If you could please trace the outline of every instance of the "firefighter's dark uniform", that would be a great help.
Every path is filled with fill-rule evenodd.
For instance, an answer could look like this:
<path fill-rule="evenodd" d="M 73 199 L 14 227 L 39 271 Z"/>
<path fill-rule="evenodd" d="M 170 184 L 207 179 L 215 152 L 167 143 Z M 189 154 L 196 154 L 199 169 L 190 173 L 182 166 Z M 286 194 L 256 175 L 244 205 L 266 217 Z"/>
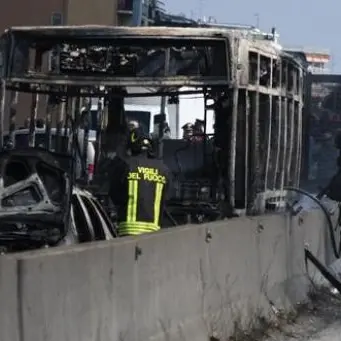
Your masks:
<path fill-rule="evenodd" d="M 117 208 L 118 218 L 118 232 L 119 236 L 137 235 L 158 231 L 160 229 L 165 197 L 170 185 L 170 172 L 161 160 L 150 158 L 146 152 L 142 152 L 126 158 L 117 157 L 114 162 L 112 178 L 109 193 L 111 199 Z M 140 143 L 139 138 L 133 143 Z"/>

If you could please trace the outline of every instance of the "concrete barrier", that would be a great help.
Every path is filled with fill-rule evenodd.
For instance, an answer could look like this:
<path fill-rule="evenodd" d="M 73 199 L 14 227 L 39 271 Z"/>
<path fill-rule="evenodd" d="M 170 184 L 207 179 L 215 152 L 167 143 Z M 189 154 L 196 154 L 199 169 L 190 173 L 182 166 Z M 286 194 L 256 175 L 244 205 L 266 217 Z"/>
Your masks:
<path fill-rule="evenodd" d="M 220 340 L 224 341 L 233 330 L 235 321 L 246 327 L 260 316 L 271 317 L 274 309 L 291 309 L 294 304 L 306 298 L 309 287 L 304 261 L 304 244 L 308 243 L 313 253 L 323 261 L 326 257 L 325 219 L 319 210 L 293 218 L 286 215 L 277 215 L 249 218 L 241 218 L 204 225 L 183 227 L 167 230 L 151 235 L 79 246 L 47 250 L 9 257 L 4 256 L 1 262 L 0 293 L 1 302 L 5 302 L 0 313 L 0 341 L 7 341 L 171 341 L 206 341 L 213 335 Z"/>
<path fill-rule="evenodd" d="M 20 300 L 18 293 L 19 284 L 18 281 L 18 263 L 15 258 L 4 256 L 5 257 L 0 256 L 0 327 L 0 340 L 9 341 L 20 341 L 20 335 L 21 327 L 19 324 L 19 315 L 21 311 Z"/>

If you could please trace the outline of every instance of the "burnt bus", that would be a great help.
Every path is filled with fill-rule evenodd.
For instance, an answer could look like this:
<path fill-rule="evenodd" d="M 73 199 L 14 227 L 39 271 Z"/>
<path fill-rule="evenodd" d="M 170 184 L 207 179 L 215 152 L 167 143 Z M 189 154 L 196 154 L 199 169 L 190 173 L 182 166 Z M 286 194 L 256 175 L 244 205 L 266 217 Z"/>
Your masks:
<path fill-rule="evenodd" d="M 39 106 L 47 103 L 46 120 L 47 150 L 51 127 L 55 127 L 62 134 L 64 127 L 71 127 L 68 154 L 78 147 L 73 137 L 81 126 L 84 131 L 84 146 L 87 145 L 92 111 L 90 98 L 100 98 L 97 110 L 96 167 L 100 158 L 117 151 L 120 146 L 119 142 L 125 131 L 124 98 L 129 97 L 154 96 L 171 98 L 175 102 L 182 93 L 205 94 L 205 112 L 214 110 L 215 124 L 214 134 L 192 142 L 157 138 L 158 157 L 162 157 L 174 175 L 174 190 L 168 204 L 169 212 L 180 211 L 182 217 L 204 213 L 210 220 L 221 218 L 235 214 L 237 209 L 252 214 L 259 214 L 285 196 L 285 186 L 299 186 L 302 149 L 302 116 L 305 67 L 298 58 L 283 51 L 275 40 L 275 34 L 265 34 L 253 29 L 226 27 L 148 27 L 62 26 L 57 27 L 15 27 L 7 30 L 3 36 L 6 53 L 3 67 L 1 125 L 8 116 L 10 135 L 15 133 L 17 93 L 30 93 L 32 98 L 30 135 L 29 146 L 35 146 L 35 123 Z M 166 116 L 161 107 L 160 126 Z M 86 110 L 80 115 L 82 103 L 86 103 Z M 148 87 L 148 94 L 136 90 Z M 0 138 L 5 127 L 0 126 Z"/>

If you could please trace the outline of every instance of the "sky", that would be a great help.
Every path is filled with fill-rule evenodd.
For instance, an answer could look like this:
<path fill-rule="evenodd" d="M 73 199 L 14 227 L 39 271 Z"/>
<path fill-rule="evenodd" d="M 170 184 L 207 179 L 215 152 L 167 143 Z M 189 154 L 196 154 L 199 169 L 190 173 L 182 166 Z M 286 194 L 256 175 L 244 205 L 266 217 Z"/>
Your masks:
<path fill-rule="evenodd" d="M 244 0 L 237 0 L 233 1 L 225 0 L 165 0 L 165 6 L 170 13 L 175 14 L 183 13 L 188 17 L 196 19 L 211 16 L 215 18 L 218 23 L 236 23 L 256 26 L 258 21 L 260 30 L 270 32 L 272 27 L 275 27 L 280 36 L 279 41 L 284 47 L 301 47 L 316 48 L 316 50 L 329 50 L 332 56 L 332 61 L 330 67 L 333 72 L 337 73 L 341 73 L 341 41 L 340 37 L 341 31 L 341 0 L 335 0 Z"/>

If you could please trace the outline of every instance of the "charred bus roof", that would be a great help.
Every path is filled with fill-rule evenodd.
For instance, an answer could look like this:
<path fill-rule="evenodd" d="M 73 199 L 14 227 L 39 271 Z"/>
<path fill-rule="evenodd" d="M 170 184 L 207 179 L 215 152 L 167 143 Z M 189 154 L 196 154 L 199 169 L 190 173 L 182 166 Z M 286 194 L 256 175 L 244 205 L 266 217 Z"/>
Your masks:
<path fill-rule="evenodd" d="M 158 89 L 167 88 L 177 89 L 186 86 L 202 88 L 216 86 L 229 87 L 233 81 L 233 68 L 239 59 L 240 50 L 234 47 L 236 39 L 247 50 L 254 50 L 271 58 L 284 57 L 297 63 L 298 60 L 282 51 L 268 36 L 235 28 L 216 27 L 123 27 L 88 25 L 86 26 L 35 26 L 11 27 L 2 35 L 3 53 L 3 77 L 6 81 L 7 89 L 29 92 L 56 93 L 70 92 L 75 87 L 151 87 Z"/>
<path fill-rule="evenodd" d="M 26 85 L 27 91 L 32 92 L 36 87 L 51 86 L 150 86 L 160 87 L 201 86 L 228 85 L 230 81 L 229 66 L 229 40 L 227 32 L 221 29 L 191 28 L 143 27 L 84 26 L 64 26 L 58 27 L 40 26 L 38 27 L 13 27 L 6 30 L 2 37 L 3 46 L 5 46 L 5 64 L 3 75 L 8 87 L 18 90 Z M 53 55 L 49 63 L 43 62 L 49 55 Z"/>
<path fill-rule="evenodd" d="M 129 38 L 136 37 L 158 37 L 156 38 L 173 37 L 178 39 L 195 38 L 201 39 L 206 37 L 210 39 L 215 38 L 220 38 L 229 37 L 228 30 L 221 28 L 200 28 L 166 27 L 131 27 L 111 26 L 89 25 L 85 25 L 83 26 L 23 26 L 11 27 L 5 30 L 3 37 L 11 35 L 15 35 L 24 39 L 32 39 L 55 38 L 59 39 L 86 38 L 100 38 L 98 37 L 104 38 L 125 37 Z"/>

